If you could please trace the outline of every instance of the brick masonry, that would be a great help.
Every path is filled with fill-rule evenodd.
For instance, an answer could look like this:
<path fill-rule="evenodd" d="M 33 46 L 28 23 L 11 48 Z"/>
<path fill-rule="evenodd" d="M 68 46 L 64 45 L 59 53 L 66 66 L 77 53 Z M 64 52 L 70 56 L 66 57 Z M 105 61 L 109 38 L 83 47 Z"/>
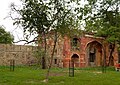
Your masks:
<path fill-rule="evenodd" d="M 69 60 L 70 62 L 73 58 L 74 59 L 75 67 L 81 67 L 96 66 L 101 66 L 103 64 L 104 58 L 104 52 L 103 50 L 107 51 L 106 52 L 106 64 L 108 63 L 109 59 L 109 54 L 110 50 L 109 48 L 109 44 L 105 42 L 106 41 L 102 38 L 101 37 L 97 38 L 91 35 L 86 35 L 86 34 L 79 37 L 77 37 L 78 41 L 77 49 L 73 49 L 71 43 L 72 41 L 73 40 L 67 37 L 64 37 L 63 52 L 63 65 L 64 67 L 68 67 L 69 65 Z M 112 67 L 113 66 L 117 63 L 118 63 L 118 56 L 117 47 L 116 45 L 113 55 L 113 60 L 110 62 Z M 90 53 L 95 55 L 95 57 L 94 61 L 91 61 L 90 63 Z M 93 53 L 89 51 L 91 51 L 93 50 L 91 49 L 95 49 L 95 52 Z"/>
<path fill-rule="evenodd" d="M 0 44 L 0 65 L 9 65 L 10 64 L 10 60 L 15 60 L 15 65 L 27 65 L 28 64 L 36 61 L 36 58 L 34 57 L 34 53 L 33 53 L 36 49 L 36 47 L 32 46 L 25 46 L 19 45 L 5 44 Z"/>

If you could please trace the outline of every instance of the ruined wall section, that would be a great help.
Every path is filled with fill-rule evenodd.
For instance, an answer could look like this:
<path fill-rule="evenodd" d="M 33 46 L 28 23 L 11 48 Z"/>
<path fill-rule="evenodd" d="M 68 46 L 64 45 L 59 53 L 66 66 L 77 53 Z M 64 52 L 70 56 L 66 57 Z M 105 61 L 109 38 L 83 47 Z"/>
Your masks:
<path fill-rule="evenodd" d="M 59 37 L 57 39 L 55 50 L 53 58 L 52 66 L 53 66 L 57 67 L 55 66 L 59 67 L 63 67 L 63 51 L 64 47 L 63 49 L 64 45 L 63 47 L 64 43 L 64 38 L 63 40 L 62 36 L 59 35 Z M 47 41 L 47 51 L 46 56 L 47 54 L 46 58 L 47 56 L 47 64 L 49 64 L 51 59 L 51 55 L 53 51 L 54 43 L 54 35 L 49 36 L 49 39 Z"/>
<path fill-rule="evenodd" d="M 38 48 L 34 46 L 29 46 L 19 45 L 5 44 L 0 44 L 0 65 L 10 65 L 10 60 L 15 60 L 15 65 L 28 65 L 35 62 L 36 60 L 36 58 L 34 56 L 34 51 Z"/>

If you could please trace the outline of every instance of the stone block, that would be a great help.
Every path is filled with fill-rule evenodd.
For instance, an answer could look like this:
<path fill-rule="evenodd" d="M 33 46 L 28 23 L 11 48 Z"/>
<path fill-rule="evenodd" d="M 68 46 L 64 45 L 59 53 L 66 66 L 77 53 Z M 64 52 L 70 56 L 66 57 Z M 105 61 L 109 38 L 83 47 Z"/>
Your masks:
<path fill-rule="evenodd" d="M 26 52 L 27 47 L 25 46 L 21 46 L 21 51 Z"/>
<path fill-rule="evenodd" d="M 6 44 L 6 51 L 13 51 L 14 49 L 14 45 L 10 44 Z"/>
<path fill-rule="evenodd" d="M 14 45 L 14 51 L 21 51 L 21 46 L 20 45 L 16 45 L 15 47 Z"/>

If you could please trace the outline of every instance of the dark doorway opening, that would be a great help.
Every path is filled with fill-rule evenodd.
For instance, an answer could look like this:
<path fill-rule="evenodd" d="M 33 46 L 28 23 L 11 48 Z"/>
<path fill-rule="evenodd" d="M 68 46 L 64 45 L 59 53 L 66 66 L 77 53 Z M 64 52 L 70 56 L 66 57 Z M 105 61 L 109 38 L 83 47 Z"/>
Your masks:
<path fill-rule="evenodd" d="M 95 60 L 95 53 L 90 53 L 90 57 L 89 60 L 90 62 L 94 62 Z"/>
<path fill-rule="evenodd" d="M 87 61 L 87 65 L 93 67 L 98 66 L 102 66 L 103 60 L 102 62 L 103 58 L 102 45 L 103 44 L 98 43 L 100 42 L 94 41 L 89 43 L 88 43 L 86 51 L 87 55 L 86 57 Z"/>
<path fill-rule="evenodd" d="M 79 56 L 77 54 L 73 54 L 72 58 L 71 56 L 71 61 L 75 62 L 74 63 L 74 67 L 79 67 Z"/>

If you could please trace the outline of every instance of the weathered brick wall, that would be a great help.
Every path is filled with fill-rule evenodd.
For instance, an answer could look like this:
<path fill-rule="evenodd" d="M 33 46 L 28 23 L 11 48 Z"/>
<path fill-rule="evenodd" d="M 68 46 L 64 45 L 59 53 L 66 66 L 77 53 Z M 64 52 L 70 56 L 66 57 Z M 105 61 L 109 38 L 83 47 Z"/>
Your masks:
<path fill-rule="evenodd" d="M 86 34 L 80 37 L 78 37 L 78 45 L 79 49 L 73 49 L 71 43 L 72 42 L 74 41 L 70 41 L 73 39 L 71 39 L 66 36 L 64 37 L 63 52 L 63 57 L 64 55 L 63 62 L 63 67 L 69 67 L 69 61 L 73 60 L 72 59 L 72 57 L 76 57 L 75 58 L 77 57 L 72 55 L 76 55 L 78 56 L 77 60 L 78 58 L 78 62 L 75 62 L 79 64 L 77 65 L 74 64 L 74 66 L 79 67 L 84 67 L 93 66 L 88 64 L 91 62 L 89 61 L 90 57 L 90 49 L 89 51 L 90 47 L 88 46 L 92 45 L 91 46 L 93 45 L 96 51 L 95 55 L 96 57 L 94 61 L 95 66 L 101 66 L 103 64 L 104 58 L 104 49 L 106 52 L 106 64 L 108 64 L 109 58 L 110 49 L 109 48 L 109 43 L 105 43 L 103 38 L 99 37 L 97 37 L 97 38 L 92 35 L 86 35 Z M 112 66 L 116 64 L 117 62 L 118 64 L 118 57 L 117 46 L 116 46 L 113 53 L 113 60 L 112 58 L 111 63 L 112 63 L 114 64 L 110 66 Z"/>
<path fill-rule="evenodd" d="M 19 45 L 5 44 L 0 44 L 0 65 L 9 65 L 10 64 L 10 60 L 15 60 L 15 65 L 26 65 L 30 63 L 32 63 L 36 61 L 36 58 L 34 56 L 34 51 L 38 48 L 34 46 L 29 46 Z"/>
<path fill-rule="evenodd" d="M 58 67 L 63 67 L 63 48 L 64 40 L 60 35 L 59 38 L 57 40 L 54 54 L 53 59 L 52 66 L 56 66 L 55 67 L 57 66 Z M 47 51 L 46 56 L 47 54 L 46 58 L 47 56 L 47 66 L 50 62 L 50 60 L 53 49 L 54 45 L 54 41 L 52 36 L 52 38 L 50 37 L 47 41 Z"/>

